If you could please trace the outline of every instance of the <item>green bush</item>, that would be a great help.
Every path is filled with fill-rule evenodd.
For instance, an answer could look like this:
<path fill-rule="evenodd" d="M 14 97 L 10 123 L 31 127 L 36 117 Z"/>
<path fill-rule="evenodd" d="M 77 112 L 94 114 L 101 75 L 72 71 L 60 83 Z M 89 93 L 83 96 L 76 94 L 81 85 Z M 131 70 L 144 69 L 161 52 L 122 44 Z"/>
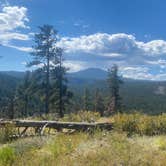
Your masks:
<path fill-rule="evenodd" d="M 8 166 L 12 165 L 13 162 L 15 158 L 15 155 L 14 151 L 11 147 L 7 147 L 6 145 L 6 147 L 2 147 L 0 150 L 0 166 Z"/>
<path fill-rule="evenodd" d="M 11 147 L 14 149 L 16 155 L 20 155 L 21 156 L 26 152 L 28 152 L 34 149 L 38 149 L 42 148 L 43 145 L 48 141 L 49 141 L 50 138 L 44 137 L 32 137 L 27 138 L 19 139 L 18 140 L 11 143 L 10 146 Z"/>
<path fill-rule="evenodd" d="M 93 122 L 97 121 L 100 117 L 100 114 L 98 112 L 86 111 L 80 111 L 76 113 L 72 113 L 67 115 L 63 118 L 60 120 L 64 121 L 79 122 Z"/>
<path fill-rule="evenodd" d="M 6 124 L 6 125 L 0 128 L 0 143 L 5 143 L 11 141 L 13 136 L 16 132 L 15 130 L 16 130 L 14 125 L 12 124 Z"/>
<path fill-rule="evenodd" d="M 114 115 L 113 119 L 114 121 L 114 129 L 119 131 L 123 131 L 127 132 L 129 136 L 135 134 L 144 135 L 148 135 L 150 136 L 155 135 L 166 134 L 166 114 L 164 114 L 156 116 L 151 116 L 143 114 L 138 113 L 135 113 L 131 114 L 120 114 Z"/>

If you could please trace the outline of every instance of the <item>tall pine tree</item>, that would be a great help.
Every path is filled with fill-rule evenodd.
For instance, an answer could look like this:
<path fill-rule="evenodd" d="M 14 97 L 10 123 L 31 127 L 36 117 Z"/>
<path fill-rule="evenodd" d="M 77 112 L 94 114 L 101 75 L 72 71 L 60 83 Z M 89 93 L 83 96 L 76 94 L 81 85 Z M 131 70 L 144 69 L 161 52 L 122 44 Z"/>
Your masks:
<path fill-rule="evenodd" d="M 45 112 L 46 114 L 50 112 L 50 71 L 58 62 L 57 57 L 56 59 L 57 52 L 57 48 L 55 47 L 57 42 L 57 31 L 50 25 L 44 25 L 41 27 L 39 27 L 40 32 L 36 34 L 35 35 L 35 44 L 33 48 L 33 52 L 31 54 L 33 58 L 33 61 L 29 63 L 28 67 L 34 66 L 38 66 L 42 67 L 45 74 L 44 82 L 45 94 Z"/>
<path fill-rule="evenodd" d="M 67 69 L 63 66 L 63 59 L 62 55 L 63 51 L 61 48 L 57 48 L 57 53 L 58 65 L 54 67 L 54 68 L 51 73 L 52 77 L 52 96 L 51 94 L 52 102 L 53 104 L 55 109 L 57 109 L 60 117 L 63 117 L 64 115 L 64 113 L 68 105 L 69 103 L 70 105 L 70 99 L 72 98 L 73 94 L 68 90 L 67 83 L 66 73 Z"/>
<path fill-rule="evenodd" d="M 84 110 L 88 111 L 91 110 L 92 106 L 91 100 L 91 96 L 88 88 L 85 88 L 84 92 L 83 101 L 84 106 Z"/>
<path fill-rule="evenodd" d="M 27 117 L 29 113 L 28 111 L 30 102 L 30 98 L 32 94 L 31 87 L 31 72 L 29 71 L 28 70 L 25 74 L 24 80 L 22 82 L 18 87 L 16 91 L 16 96 L 17 108 L 22 117 Z"/>
<path fill-rule="evenodd" d="M 121 84 L 123 83 L 121 79 L 118 74 L 118 67 L 117 65 L 113 65 L 111 69 L 108 72 L 108 82 L 110 93 L 110 101 L 107 113 L 110 114 L 114 112 L 118 112 L 116 111 L 120 110 L 121 106 L 121 99 L 119 91 L 120 87 L 120 83 Z"/>
<path fill-rule="evenodd" d="M 95 94 L 95 111 L 100 113 L 100 116 L 104 116 L 104 112 L 105 108 L 104 101 L 99 90 L 100 89 L 96 89 Z"/>

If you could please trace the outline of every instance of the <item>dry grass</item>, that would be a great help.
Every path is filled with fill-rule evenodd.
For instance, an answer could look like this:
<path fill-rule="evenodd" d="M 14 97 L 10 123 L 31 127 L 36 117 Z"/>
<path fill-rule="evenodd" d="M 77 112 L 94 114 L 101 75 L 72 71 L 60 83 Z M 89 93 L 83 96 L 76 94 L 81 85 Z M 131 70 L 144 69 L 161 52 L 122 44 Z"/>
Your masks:
<path fill-rule="evenodd" d="M 96 131 L 95 135 L 91 135 L 84 133 L 76 133 L 72 135 L 63 134 L 59 134 L 55 136 L 47 138 L 46 137 L 42 138 L 38 137 L 34 138 L 29 138 L 14 142 L 4 147 L 8 147 L 7 159 L 12 162 L 8 163 L 4 159 L 3 161 L 3 166 L 12 165 L 13 166 L 33 166 L 31 165 L 40 166 L 91 166 L 103 166 L 124 165 L 128 166 L 137 165 L 146 166 L 150 165 L 154 166 L 159 165 L 164 166 L 166 162 L 166 136 L 155 136 L 151 137 L 147 136 L 140 137 L 140 136 L 127 137 L 126 133 L 121 133 L 114 132 L 110 133 L 106 132 Z M 0 164 L 1 162 L 1 154 L 0 152 Z M 4 152 L 3 157 L 4 158 L 4 154 L 7 155 Z M 6 165 L 4 163 L 5 161 Z"/>
<path fill-rule="evenodd" d="M 71 113 L 67 115 L 65 115 L 65 117 L 60 120 L 63 121 L 67 121 L 71 122 L 69 121 L 76 122 L 95 122 L 100 119 L 100 114 L 98 112 L 88 111 L 80 111 L 76 113 Z"/>
<path fill-rule="evenodd" d="M 54 136 L 25 138 L 20 139 L 2 146 L 0 149 L 0 166 L 70 166 L 115 166 L 113 165 L 120 166 L 120 165 L 127 166 L 165 166 L 166 160 L 166 135 L 164 135 L 166 128 L 166 115 L 154 116 L 150 116 L 138 114 L 137 113 L 128 115 L 126 114 L 118 114 L 112 117 L 108 118 L 99 118 L 95 113 L 95 118 L 93 117 L 92 113 L 87 112 L 83 115 L 74 115 L 74 117 L 67 117 L 70 119 L 78 120 L 82 121 L 82 119 L 92 119 L 90 118 L 96 119 L 101 122 L 113 122 L 115 123 L 113 132 L 101 131 L 96 131 L 92 134 L 77 132 L 71 134 L 67 133 L 56 133 Z"/>

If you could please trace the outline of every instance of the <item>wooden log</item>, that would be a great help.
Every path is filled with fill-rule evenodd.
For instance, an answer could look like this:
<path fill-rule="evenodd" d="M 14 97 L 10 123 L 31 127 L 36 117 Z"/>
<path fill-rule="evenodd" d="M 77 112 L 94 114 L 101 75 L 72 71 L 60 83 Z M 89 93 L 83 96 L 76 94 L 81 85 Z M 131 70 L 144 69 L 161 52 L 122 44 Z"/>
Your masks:
<path fill-rule="evenodd" d="M 67 122 L 51 121 L 40 121 L 24 120 L 16 120 L 14 121 L 0 121 L 0 126 L 5 126 L 5 124 L 10 123 L 14 124 L 16 128 L 17 127 L 30 127 L 39 129 L 41 133 L 41 131 L 43 127 L 46 128 L 61 129 L 65 128 L 68 129 L 72 129 L 85 131 L 91 129 L 102 129 L 111 130 L 112 128 L 112 124 L 110 123 L 94 123 L 78 122 Z"/>
<path fill-rule="evenodd" d="M 39 127 L 34 127 L 35 129 L 35 134 L 39 133 L 40 127 L 38 126 Z"/>
<path fill-rule="evenodd" d="M 49 128 L 60 129 L 65 128 L 70 129 L 83 130 L 87 130 L 89 128 L 93 129 L 94 128 L 105 129 L 110 130 L 108 129 L 112 129 L 112 124 L 110 123 L 85 123 L 81 122 L 83 123 L 73 122 L 66 122 L 50 121 L 16 121 L 15 125 L 18 127 L 41 127 L 47 124 L 47 126 L 45 127 Z"/>
<path fill-rule="evenodd" d="M 48 124 L 47 122 L 41 129 L 40 134 L 40 135 L 44 135 L 44 131 Z"/>
<path fill-rule="evenodd" d="M 23 131 L 21 132 L 20 137 L 23 137 L 25 134 L 28 128 L 29 127 L 25 127 Z"/>

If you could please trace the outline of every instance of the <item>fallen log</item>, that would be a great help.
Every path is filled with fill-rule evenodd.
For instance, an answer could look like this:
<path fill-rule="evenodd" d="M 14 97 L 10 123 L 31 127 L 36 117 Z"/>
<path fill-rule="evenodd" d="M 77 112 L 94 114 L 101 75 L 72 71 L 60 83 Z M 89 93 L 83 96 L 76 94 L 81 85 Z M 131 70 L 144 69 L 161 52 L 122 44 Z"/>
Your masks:
<path fill-rule="evenodd" d="M 40 121 L 24 120 L 14 120 L 12 121 L 0 121 L 0 126 L 2 127 L 6 125 L 7 124 L 12 124 L 16 127 L 21 127 L 30 128 L 28 127 L 35 128 L 39 128 L 43 129 L 43 127 L 46 128 L 51 128 L 59 130 L 64 128 L 69 129 L 73 129 L 81 131 L 85 131 L 91 129 L 100 129 L 111 130 L 112 128 L 112 124 L 110 123 L 94 123 L 78 122 L 67 122 L 51 121 Z M 42 131 L 43 133 L 43 130 Z"/>

